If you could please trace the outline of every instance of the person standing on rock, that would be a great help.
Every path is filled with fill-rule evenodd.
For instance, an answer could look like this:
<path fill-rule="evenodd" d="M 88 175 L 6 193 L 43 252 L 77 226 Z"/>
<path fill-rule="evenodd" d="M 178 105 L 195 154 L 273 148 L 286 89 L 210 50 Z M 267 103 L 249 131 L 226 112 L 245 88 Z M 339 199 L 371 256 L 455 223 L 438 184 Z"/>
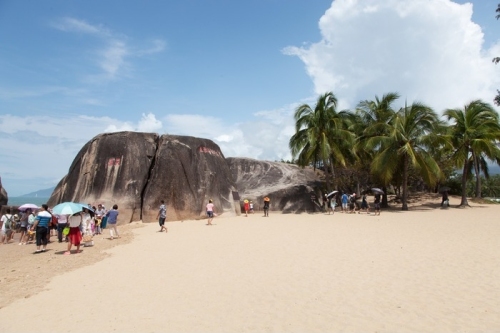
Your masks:
<path fill-rule="evenodd" d="M 110 239 L 112 240 L 114 239 L 114 235 L 115 234 L 116 234 L 116 238 L 120 238 L 118 231 L 116 227 L 117 222 L 117 218 L 119 214 L 118 210 L 118 205 L 114 204 L 111 210 L 106 213 L 107 221 L 108 226 L 109 224 L 110 235 Z M 114 233 L 113 235 L 113 230 L 115 232 Z"/>
<path fill-rule="evenodd" d="M 212 221 L 214 216 L 214 205 L 212 199 L 210 199 L 208 204 L 206 206 L 206 213 L 208 217 L 208 221 L 207 225 L 212 225 Z"/>
<path fill-rule="evenodd" d="M 164 232 L 168 232 L 167 228 L 164 226 L 166 218 L 166 206 L 164 200 L 161 200 L 161 203 L 157 217 L 161 229 L 158 231 L 161 232 L 164 230 L 166 231 Z"/>

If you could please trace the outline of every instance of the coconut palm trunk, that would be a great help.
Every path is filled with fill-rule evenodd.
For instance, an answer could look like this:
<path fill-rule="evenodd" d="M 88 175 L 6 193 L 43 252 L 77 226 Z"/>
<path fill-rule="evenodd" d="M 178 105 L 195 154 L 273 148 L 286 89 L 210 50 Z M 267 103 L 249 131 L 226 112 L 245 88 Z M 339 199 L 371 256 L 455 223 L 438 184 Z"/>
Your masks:
<path fill-rule="evenodd" d="M 476 179 L 475 190 L 475 197 L 477 198 L 481 198 L 481 180 L 479 166 L 479 159 L 477 155 L 473 152 L 472 154 L 473 158 L 473 162 Z"/>
<path fill-rule="evenodd" d="M 467 185 L 467 171 L 468 173 L 467 166 L 468 165 L 467 161 L 465 161 L 463 169 L 462 178 L 462 195 L 461 202 L 460 206 L 468 206 L 467 194 L 466 190 L 467 191 L 466 187 Z"/>
<path fill-rule="evenodd" d="M 402 188 L 403 186 L 402 195 L 402 210 L 407 212 L 408 208 L 407 200 L 408 196 L 408 184 L 407 186 L 408 180 L 408 172 L 409 160 L 408 162 L 409 157 L 406 155 L 404 156 L 403 173 L 403 181 Z"/>

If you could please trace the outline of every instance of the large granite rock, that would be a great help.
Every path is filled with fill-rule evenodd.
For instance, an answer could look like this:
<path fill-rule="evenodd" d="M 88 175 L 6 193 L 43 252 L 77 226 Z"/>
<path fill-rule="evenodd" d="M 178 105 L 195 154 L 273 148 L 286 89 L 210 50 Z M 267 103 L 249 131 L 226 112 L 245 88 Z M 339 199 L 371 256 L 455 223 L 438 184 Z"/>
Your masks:
<path fill-rule="evenodd" d="M 276 162 L 263 161 L 247 158 L 226 158 L 228 163 L 239 194 L 242 200 L 247 199 L 253 201 L 256 209 L 261 210 L 263 206 L 263 198 L 267 196 L 271 199 L 270 210 L 280 211 L 284 213 L 298 213 L 306 211 L 311 212 L 318 210 L 318 206 L 311 199 L 312 196 L 321 197 L 321 192 L 322 180 L 321 182 L 322 171 L 308 167 L 304 168 L 291 164 Z"/>
<path fill-rule="evenodd" d="M 7 205 L 8 201 L 8 195 L 6 191 L 3 187 L 2 185 L 1 178 L 0 179 L 0 207 L 4 205 Z"/>
<path fill-rule="evenodd" d="M 143 220 L 148 221 L 155 220 L 158 212 L 158 208 L 163 198 L 167 204 L 167 220 L 180 220 L 189 218 L 205 216 L 205 207 L 209 199 L 213 200 L 217 213 L 235 214 L 235 206 L 232 194 L 236 189 L 232 180 L 230 171 L 225 159 L 219 147 L 212 140 L 183 136 L 163 135 L 160 139 L 155 160 L 152 166 L 149 181 L 143 196 Z"/>
<path fill-rule="evenodd" d="M 179 220 L 199 217 L 204 215 L 204 207 L 209 198 L 213 199 L 217 209 L 229 213 L 234 213 L 235 209 L 231 194 L 235 189 L 230 175 L 230 171 L 218 146 L 210 140 L 184 136 L 160 135 L 152 133 L 120 132 L 99 135 L 95 137 L 83 147 L 74 160 L 67 175 L 59 182 L 48 202 L 49 206 L 66 201 L 96 204 L 101 202 L 109 209 L 116 203 L 119 207 L 119 224 L 140 220 L 147 222 L 155 220 L 161 200 L 165 200 L 167 207 L 167 220 Z"/>

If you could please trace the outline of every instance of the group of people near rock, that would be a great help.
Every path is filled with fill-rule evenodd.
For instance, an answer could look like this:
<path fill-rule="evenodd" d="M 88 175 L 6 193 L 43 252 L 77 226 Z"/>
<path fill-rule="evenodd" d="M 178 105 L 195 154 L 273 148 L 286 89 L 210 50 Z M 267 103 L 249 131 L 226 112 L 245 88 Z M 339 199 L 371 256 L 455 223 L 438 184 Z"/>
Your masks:
<path fill-rule="evenodd" d="M 363 213 L 370 214 L 370 205 L 369 205 L 366 192 L 363 192 L 361 196 L 361 203 L 358 202 L 358 197 L 356 193 L 349 194 L 337 192 L 335 195 L 329 196 L 325 193 L 323 196 L 323 203 L 322 208 L 324 212 L 328 211 L 329 215 L 335 213 L 336 207 L 340 207 L 340 213 L 356 213 L 360 214 Z M 373 205 L 374 215 L 380 215 L 381 193 L 375 193 L 374 197 L 374 201 Z M 315 201 L 315 195 L 314 198 Z"/>
<path fill-rule="evenodd" d="M 35 253 L 45 252 L 51 236 L 57 236 L 59 244 L 64 241 L 68 243 L 67 248 L 63 255 L 70 255 L 72 246 L 76 246 L 76 253 L 80 253 L 80 247 L 83 241 L 83 246 L 89 246 L 93 245 L 93 236 L 101 234 L 103 228 L 108 227 L 110 234 L 110 239 L 119 238 L 120 235 L 116 227 L 118 215 L 118 206 L 115 204 L 109 212 L 101 203 L 96 207 L 89 204 L 88 207 L 82 207 L 82 210 L 73 214 L 53 214 L 51 209 L 44 203 L 38 210 L 27 209 L 21 213 L 21 217 L 12 213 L 10 208 L 6 209 L 6 213 L 0 218 L 1 228 L 0 239 L 0 243 L 4 244 L 13 243 L 15 234 L 19 233 L 19 245 L 25 245 L 35 241 L 36 247 Z"/>

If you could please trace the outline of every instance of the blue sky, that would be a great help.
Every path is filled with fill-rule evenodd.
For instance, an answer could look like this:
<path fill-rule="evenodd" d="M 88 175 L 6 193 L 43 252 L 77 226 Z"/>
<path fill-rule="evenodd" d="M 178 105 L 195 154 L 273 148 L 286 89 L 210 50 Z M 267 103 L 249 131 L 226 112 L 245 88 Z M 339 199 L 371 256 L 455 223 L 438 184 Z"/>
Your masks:
<path fill-rule="evenodd" d="M 494 18 L 498 0 L 457 1 L 443 0 L 258 0 L 246 2 L 232 0 L 134 1 L 28 1 L 0 0 L 0 166 L 0 176 L 9 195 L 14 196 L 53 186 L 65 175 L 75 155 L 86 142 L 99 133 L 126 130 L 197 136 L 214 140 L 226 156 L 240 156 L 269 160 L 289 159 L 288 140 L 293 133 L 293 110 L 302 103 L 314 104 L 317 95 L 332 90 L 339 99 L 341 108 L 354 108 L 359 101 L 396 90 L 409 101 L 420 100 L 440 112 L 448 107 L 459 107 L 476 97 L 490 102 L 500 84 L 499 68 L 491 63 L 491 58 L 500 54 L 498 41 L 500 22 Z"/>

